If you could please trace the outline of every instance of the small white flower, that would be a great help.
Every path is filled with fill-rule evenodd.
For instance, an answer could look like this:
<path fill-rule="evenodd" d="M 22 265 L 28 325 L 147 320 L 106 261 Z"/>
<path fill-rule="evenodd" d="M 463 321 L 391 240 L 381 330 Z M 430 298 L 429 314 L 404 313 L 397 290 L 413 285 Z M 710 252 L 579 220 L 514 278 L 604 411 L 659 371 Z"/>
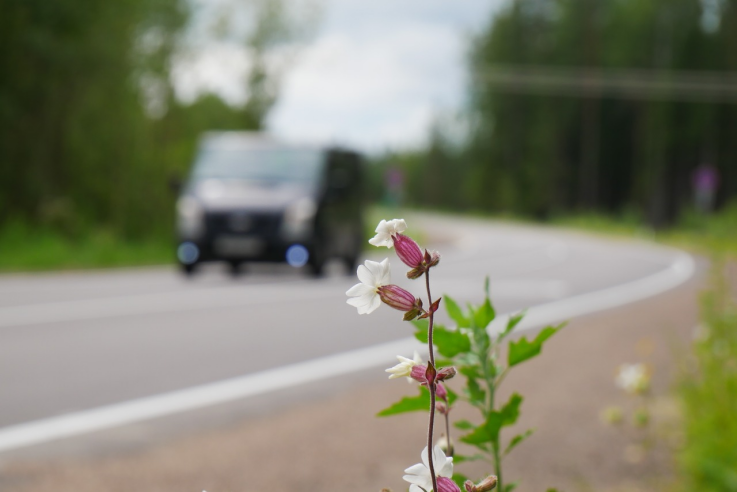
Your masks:
<path fill-rule="evenodd" d="M 347 300 L 347 303 L 357 308 L 359 314 L 367 314 L 372 312 L 378 308 L 381 302 L 378 292 L 379 287 L 390 284 L 390 269 L 388 258 L 379 263 L 368 260 L 365 261 L 365 265 L 359 265 L 357 271 L 358 277 L 361 283 L 354 285 L 345 293 L 352 298 Z"/>
<path fill-rule="evenodd" d="M 422 492 L 422 488 L 426 491 L 432 490 L 432 478 L 430 472 L 428 460 L 428 449 L 426 446 L 421 454 L 422 463 L 419 463 L 406 469 L 403 479 L 411 484 L 408 492 Z M 439 446 L 433 447 L 433 463 L 436 474 L 436 476 L 441 477 L 452 478 L 453 472 L 453 457 L 448 458 Z"/>
<path fill-rule="evenodd" d="M 404 219 L 394 219 L 389 221 L 381 220 L 380 222 L 375 230 L 376 236 L 370 239 L 369 243 L 377 247 L 384 246 L 388 248 L 393 248 L 393 243 L 392 236 L 401 233 L 406 230 L 406 224 Z"/>
<path fill-rule="evenodd" d="M 649 377 L 647 369 L 644 364 L 622 364 L 619 369 L 615 381 L 617 386 L 630 393 L 643 393 L 649 388 Z"/>
<path fill-rule="evenodd" d="M 416 350 L 413 359 L 409 359 L 401 356 L 396 356 L 400 363 L 392 367 L 385 370 L 385 372 L 390 373 L 389 379 L 393 379 L 403 377 L 407 377 L 409 384 L 413 381 L 410 376 L 412 368 L 418 365 L 422 365 L 422 360 Z"/>

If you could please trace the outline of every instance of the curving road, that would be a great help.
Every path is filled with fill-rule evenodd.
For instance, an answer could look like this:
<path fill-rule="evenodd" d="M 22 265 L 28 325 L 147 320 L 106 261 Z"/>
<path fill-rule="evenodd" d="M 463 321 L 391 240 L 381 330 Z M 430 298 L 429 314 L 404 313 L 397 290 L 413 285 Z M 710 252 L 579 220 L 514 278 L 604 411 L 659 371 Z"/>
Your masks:
<path fill-rule="evenodd" d="M 231 278 L 214 268 L 188 282 L 170 268 L 32 275 L 0 276 L 0 422 L 0 453 L 122 425 L 247 398 L 304 383 L 329 385 L 333 376 L 392 364 L 395 354 L 409 352 L 418 345 L 409 337 L 412 331 L 401 323 L 401 314 L 385 306 L 365 317 L 346 304 L 344 292 L 356 282 L 355 276 L 345 276 L 337 264 L 327 279 L 311 280 L 287 267 L 255 267 L 240 278 Z M 434 296 L 446 293 L 463 302 L 481 300 L 484 275 L 490 275 L 492 295 L 498 313 L 510 313 L 531 306 L 526 327 L 530 328 L 644 298 L 678 285 L 693 274 L 693 261 L 683 253 L 645 243 L 610 241 L 552 229 L 505 225 L 487 221 L 420 215 L 408 219 L 409 232 L 420 229 L 430 246 L 444 255 L 432 278 Z M 419 294 L 420 285 L 403 278 L 404 267 L 392 252 L 384 249 L 370 252 L 374 260 L 390 256 L 396 283 Z"/>

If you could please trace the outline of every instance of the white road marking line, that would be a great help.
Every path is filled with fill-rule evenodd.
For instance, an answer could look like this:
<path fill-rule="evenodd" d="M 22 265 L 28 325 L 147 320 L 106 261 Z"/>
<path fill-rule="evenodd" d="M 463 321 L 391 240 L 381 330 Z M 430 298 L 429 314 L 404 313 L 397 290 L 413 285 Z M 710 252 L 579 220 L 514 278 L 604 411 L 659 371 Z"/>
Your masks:
<path fill-rule="evenodd" d="M 278 302 L 282 301 L 286 285 L 277 284 L 266 286 L 232 286 L 174 292 L 133 295 L 96 299 L 65 301 L 17 306 L 0 307 L 0 328 L 31 325 L 44 323 L 70 321 L 168 312 L 243 306 Z M 332 296 L 335 291 L 325 288 L 313 288 L 305 289 L 300 286 L 290 286 L 295 289 L 299 288 L 298 300 L 310 300 Z"/>
<path fill-rule="evenodd" d="M 413 337 L 400 340 L 328 356 L 240 377 L 167 393 L 21 424 L 0 429 L 0 452 L 155 418 L 284 389 L 306 383 L 359 371 L 389 363 L 396 354 L 409 354 L 420 345 Z M 586 314 L 623 305 L 655 295 L 676 287 L 690 278 L 696 269 L 693 259 L 685 253 L 675 252 L 673 261 L 666 269 L 647 277 L 616 286 L 537 306 L 531 309 L 515 331 L 529 330 Z M 500 315 L 488 328 L 493 332 L 503 328 L 509 315 Z"/>

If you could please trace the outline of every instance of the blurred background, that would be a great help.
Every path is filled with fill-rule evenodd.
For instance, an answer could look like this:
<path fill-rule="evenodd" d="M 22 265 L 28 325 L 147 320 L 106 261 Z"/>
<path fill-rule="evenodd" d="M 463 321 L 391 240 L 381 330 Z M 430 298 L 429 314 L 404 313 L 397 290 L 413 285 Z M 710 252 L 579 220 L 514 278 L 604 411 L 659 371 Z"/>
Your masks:
<path fill-rule="evenodd" d="M 28 258 L 27 242 L 63 249 L 66 240 L 117 244 L 137 243 L 125 261 L 166 260 L 176 197 L 167 184 L 185 176 L 192 162 L 197 138 L 205 130 L 266 129 L 278 135 L 350 145 L 373 157 L 371 200 L 398 200 L 386 195 L 388 174 L 402 181 L 401 199 L 407 205 L 510 215 L 546 220 L 570 214 L 597 213 L 663 228 L 688 219 L 693 211 L 724 210 L 737 192 L 735 86 L 737 14 L 733 2 L 717 0 L 460 2 L 451 7 L 440 2 L 379 3 L 298 1 L 144 1 L 109 4 L 82 2 L 4 2 L 2 66 L 0 172 L 0 233 L 6 248 L 16 246 L 15 267 L 29 268 L 48 260 Z M 3 268 L 14 268 L 5 257 Z"/>
<path fill-rule="evenodd" d="M 710 364 L 717 358 L 734 369 L 737 351 L 729 289 L 737 244 L 737 1 L 729 0 L 229 0 L 0 0 L 0 233 L 0 267 L 7 306 L 13 307 L 22 289 L 35 290 L 25 272 L 173 264 L 176 260 L 175 203 L 195 158 L 199 136 L 210 130 L 264 131 L 278 138 L 351 148 L 363 154 L 367 236 L 377 220 L 410 209 L 569 227 L 623 237 L 657 240 L 715 259 L 717 277 L 702 317 L 723 328 L 718 350 L 705 349 L 676 360 L 698 359 L 724 380 L 725 393 L 687 385 L 684 431 L 675 433 L 676 447 L 689 437 L 709 435 L 714 447 L 654 467 L 670 479 L 685 472 L 705 490 L 737 490 L 735 429 L 730 419 L 737 407 L 737 377 Z M 241 373 L 237 365 L 188 381 L 189 385 Z M 22 384 L 26 375 L 6 359 L 4 380 Z M 716 397 L 712 416 L 696 418 L 698 404 Z M 152 319 L 129 344 L 131 352 L 158 322 Z M 46 473 L 36 468 L 20 469 L 18 482 Z M 155 290 L 159 278 L 143 269 L 143 281 Z M 735 432 L 720 440 L 713 430 L 727 426 Z M 444 240 L 429 230 L 417 239 Z M 179 278 L 160 285 L 182 290 Z M 64 291 L 66 284 L 59 282 L 45 289 Z M 20 408 L 8 423 L 22 422 Z M 696 303 L 696 287 L 684 299 Z M 634 476 L 646 485 L 647 472 Z M 253 282 L 271 282 L 268 273 Z M 565 475 L 575 484 L 578 471 Z"/>

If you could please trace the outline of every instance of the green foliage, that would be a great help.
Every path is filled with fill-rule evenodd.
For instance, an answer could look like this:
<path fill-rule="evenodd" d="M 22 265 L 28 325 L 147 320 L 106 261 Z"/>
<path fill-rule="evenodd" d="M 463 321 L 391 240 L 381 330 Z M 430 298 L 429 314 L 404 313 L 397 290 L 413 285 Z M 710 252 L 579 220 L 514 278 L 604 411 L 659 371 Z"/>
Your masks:
<path fill-rule="evenodd" d="M 456 462 L 485 459 L 491 463 L 499 480 L 499 490 L 512 490 L 517 483 L 504 484 L 501 465 L 504 457 L 532 434 L 532 429 L 516 435 L 503 445 L 502 432 L 504 428 L 514 425 L 519 419 L 523 397 L 514 392 L 501 407 L 496 400 L 499 386 L 511 368 L 539 354 L 545 341 L 558 331 L 560 327 L 544 327 L 531 342 L 524 337 L 507 342 L 508 357 L 506 366 L 502 362 L 501 352 L 503 344 L 523 319 L 523 314 L 517 314 L 509 317 L 503 331 L 494 338 L 489 334 L 489 327 L 496 315 L 490 299 L 487 279 L 485 285 L 486 297 L 479 306 L 469 305 L 465 311 L 449 295 L 444 295 L 444 304 L 450 318 L 456 325 L 452 327 L 434 326 L 433 340 L 438 352 L 448 360 L 442 364 L 453 365 L 461 378 L 466 379 L 461 398 L 479 410 L 481 418 L 480 424 L 463 419 L 454 423 L 454 428 L 464 431 L 459 440 L 478 449 L 481 453 L 471 456 L 459 456 Z M 404 398 L 379 414 L 388 415 L 407 411 L 424 410 L 429 407 L 429 398 L 422 399 L 422 394 L 418 397 Z M 427 344 L 427 320 L 418 320 L 414 322 L 416 339 Z M 451 403 L 457 396 L 448 389 Z M 445 386 L 457 384 L 455 380 Z"/>
<path fill-rule="evenodd" d="M 406 172 L 406 194 L 409 204 L 446 210 L 464 210 L 546 220 L 554 215 L 596 211 L 600 214 L 620 215 L 633 212 L 642 221 L 658 228 L 672 224 L 681 216 L 686 217 L 693 200 L 692 175 L 695 166 L 708 160 L 719 169 L 720 179 L 717 206 L 737 198 L 737 138 L 737 106 L 727 99 L 711 99 L 706 92 L 690 99 L 666 94 L 620 97 L 628 91 L 605 93 L 603 97 L 581 97 L 586 91 L 573 90 L 563 93 L 545 82 L 560 70 L 580 80 L 579 71 L 592 68 L 604 71 L 656 72 L 645 82 L 686 81 L 693 72 L 730 74 L 737 71 L 737 3 L 733 1 L 667 0 L 623 0 L 603 2 L 588 0 L 506 0 L 472 40 L 468 66 L 470 86 L 466 138 L 458 138 L 450 133 L 457 126 L 441 119 L 431 133 L 426 147 L 380 159 L 375 173 L 380 176 L 390 166 Z M 522 86 L 495 84 L 491 75 L 501 73 L 512 80 L 519 75 L 511 67 L 554 74 L 538 76 L 539 90 L 525 93 Z M 708 29 L 701 24 L 713 5 L 716 22 Z M 630 75 L 625 79 L 634 86 L 637 81 Z"/>
<path fill-rule="evenodd" d="M 438 352 L 445 357 L 451 358 L 461 353 L 467 352 L 470 350 L 471 342 L 467 335 L 457 330 L 449 330 L 439 326 L 433 329 L 433 339 L 434 343 L 438 348 Z"/>
<path fill-rule="evenodd" d="M 79 230 L 71 237 L 48 227 L 29 227 L 22 221 L 13 221 L 0 230 L 0 243 L 2 247 L 0 258 L 0 272 L 46 270 L 62 268 L 67 269 L 94 268 L 139 265 L 157 265 L 170 263 L 174 260 L 171 239 L 165 236 L 154 236 L 143 239 L 125 239 L 112 230 L 96 229 L 92 231 Z"/>
<path fill-rule="evenodd" d="M 273 74 L 262 69 L 251 74 L 249 107 L 233 108 L 214 95 L 204 95 L 189 104 L 175 99 L 170 72 L 175 57 L 181 49 L 189 19 L 189 3 L 185 0 L 118 0 L 111 2 L 96 0 L 0 0 L 0 44 L 7 48 L 0 51 L 0 231 L 22 223 L 74 242 L 80 237 L 107 233 L 130 244 L 157 242 L 172 235 L 175 193 L 168 186 L 174 177 L 182 177 L 191 164 L 197 139 L 203 131 L 217 129 L 259 129 L 276 93 L 255 89 L 273 85 Z M 255 30 L 246 44 L 255 58 L 262 57 L 284 33 L 280 0 L 255 1 Z M 16 264 L 27 262 L 18 257 Z"/>
<path fill-rule="evenodd" d="M 430 397 L 429 392 L 422 392 L 421 390 L 420 394 L 414 397 L 405 397 L 378 413 L 377 416 L 381 417 L 416 411 L 427 411 L 430 407 Z"/>
<path fill-rule="evenodd" d="M 523 335 L 517 342 L 509 342 L 508 363 L 509 367 L 516 365 L 537 355 L 541 352 L 543 343 L 554 334 L 559 329 L 557 328 L 547 327 L 539 332 L 533 341 L 529 342 Z"/>
<path fill-rule="evenodd" d="M 508 445 L 503 454 L 506 455 L 515 447 L 527 438 L 532 435 L 534 431 L 531 428 L 523 433 L 515 436 L 510 440 Z"/>
<path fill-rule="evenodd" d="M 737 309 L 735 293 L 723 276 L 724 264 L 717 261 L 713 269 L 717 272 L 714 284 L 702 301 L 702 318 L 703 332 L 694 345 L 695 362 L 682 376 L 678 391 L 683 410 L 685 441 L 678 456 L 682 475 L 682 490 L 697 490 L 706 492 L 737 491 L 737 421 L 735 417 L 737 406 Z"/>

